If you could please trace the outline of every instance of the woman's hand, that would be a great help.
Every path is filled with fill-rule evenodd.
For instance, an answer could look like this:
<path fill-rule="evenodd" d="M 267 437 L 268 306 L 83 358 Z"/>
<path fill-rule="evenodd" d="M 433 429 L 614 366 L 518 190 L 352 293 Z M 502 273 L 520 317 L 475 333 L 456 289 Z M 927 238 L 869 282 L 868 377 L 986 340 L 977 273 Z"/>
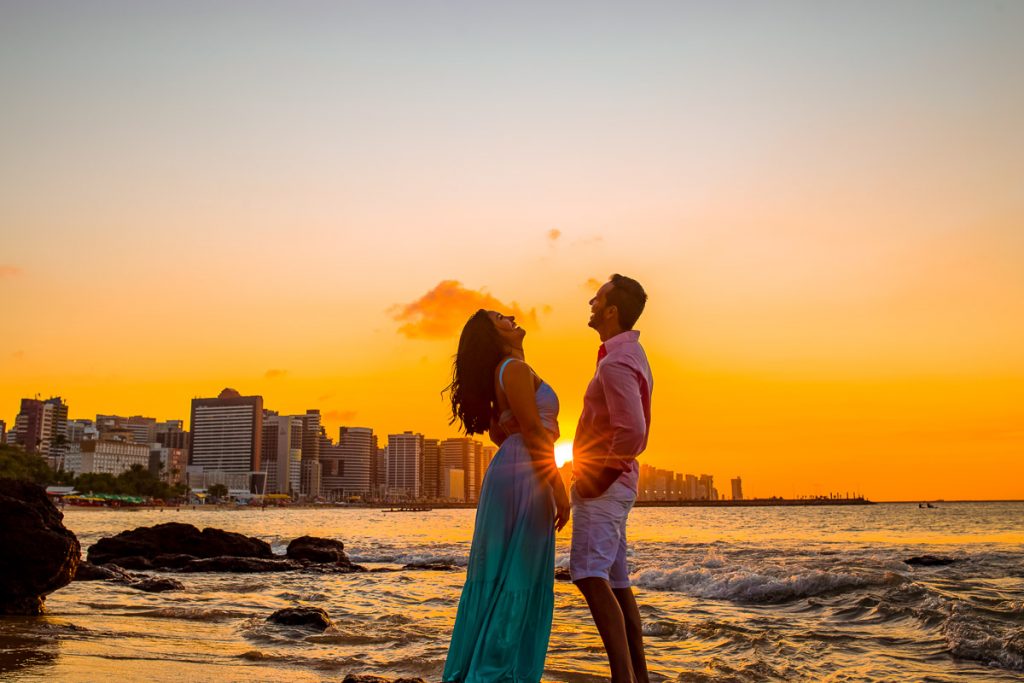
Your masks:
<path fill-rule="evenodd" d="M 556 532 L 560 532 L 566 525 L 570 519 L 571 509 L 571 505 L 568 497 L 565 491 L 564 485 L 559 481 L 554 490 L 555 498 L 555 528 Z"/>

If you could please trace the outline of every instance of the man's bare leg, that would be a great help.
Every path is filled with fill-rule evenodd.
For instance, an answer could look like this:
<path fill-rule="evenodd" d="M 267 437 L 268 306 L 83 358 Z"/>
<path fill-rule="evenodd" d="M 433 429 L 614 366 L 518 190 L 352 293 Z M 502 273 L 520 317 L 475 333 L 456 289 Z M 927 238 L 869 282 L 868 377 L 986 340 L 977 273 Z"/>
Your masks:
<path fill-rule="evenodd" d="M 633 672 L 626 623 L 621 605 L 607 580 L 596 577 L 587 577 L 575 582 L 585 598 L 600 635 L 609 659 L 612 683 L 634 683 L 636 679 Z"/>
<path fill-rule="evenodd" d="M 621 608 L 624 620 L 627 640 L 633 672 L 638 683 L 649 683 L 648 673 L 643 644 L 642 622 L 632 589 L 628 587 L 619 589 L 613 589 L 614 594 Z"/>

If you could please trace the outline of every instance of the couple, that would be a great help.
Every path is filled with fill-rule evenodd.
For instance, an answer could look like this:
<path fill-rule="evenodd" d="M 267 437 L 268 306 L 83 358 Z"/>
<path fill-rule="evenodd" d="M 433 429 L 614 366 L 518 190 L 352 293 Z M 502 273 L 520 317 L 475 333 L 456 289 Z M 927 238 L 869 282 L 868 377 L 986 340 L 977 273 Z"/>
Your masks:
<path fill-rule="evenodd" d="M 499 448 L 486 473 L 481 489 L 467 573 L 443 675 L 445 683 L 537 683 L 541 680 L 552 622 L 555 536 L 573 517 L 570 563 L 570 576 L 585 598 L 606 649 L 614 683 L 648 683 L 640 616 L 629 582 L 626 555 L 626 519 L 637 495 L 638 467 L 635 457 L 645 449 L 650 422 L 652 375 L 634 327 L 648 296 L 635 280 L 616 274 L 592 297 L 590 325 L 601 337 L 596 373 L 587 388 L 573 447 L 573 481 L 571 503 L 555 464 L 553 444 L 558 437 L 558 400 L 553 390 L 526 364 L 523 348 L 524 331 L 513 318 L 494 311 L 477 311 L 464 327 L 455 359 L 450 390 L 453 416 L 468 434 L 489 433 Z"/>

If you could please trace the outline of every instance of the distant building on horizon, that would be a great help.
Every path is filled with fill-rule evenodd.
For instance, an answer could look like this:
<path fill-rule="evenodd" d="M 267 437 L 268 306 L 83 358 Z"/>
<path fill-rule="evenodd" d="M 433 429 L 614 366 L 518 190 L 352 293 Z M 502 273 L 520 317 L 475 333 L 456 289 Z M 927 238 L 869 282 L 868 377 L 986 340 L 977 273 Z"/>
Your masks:
<path fill-rule="evenodd" d="M 446 482 L 446 491 L 440 496 L 468 502 L 474 502 L 478 499 L 483 456 L 483 443 L 468 437 L 445 439 L 439 443 L 442 478 L 442 482 Z M 462 470 L 463 491 L 461 493 L 451 490 L 451 481 L 446 472 L 455 469 Z"/>
<path fill-rule="evenodd" d="M 339 439 L 337 444 L 325 449 L 322 439 L 320 457 L 322 467 L 323 495 L 329 500 L 343 500 L 352 496 L 368 497 L 372 495 L 374 487 L 373 477 L 375 468 L 374 461 L 377 455 L 373 430 L 365 427 L 344 427 L 339 428 Z"/>
<path fill-rule="evenodd" d="M 731 478 L 732 498 L 734 500 L 743 500 L 742 483 L 741 477 L 738 476 L 732 479 Z"/>
<path fill-rule="evenodd" d="M 150 447 L 146 444 L 135 443 L 128 441 L 109 439 L 87 440 L 71 445 L 64 459 L 64 469 L 77 475 L 86 474 L 110 474 L 116 476 L 128 470 L 134 465 L 138 465 L 148 470 L 150 466 Z"/>
<path fill-rule="evenodd" d="M 7 426 L 5 420 L 0 420 L 0 445 L 6 444 L 7 430 Z"/>
<path fill-rule="evenodd" d="M 296 416 L 280 415 L 273 411 L 262 411 L 262 428 L 260 465 L 265 473 L 265 490 L 257 493 L 300 495 L 302 486 L 303 426 L 301 418 Z"/>
<path fill-rule="evenodd" d="M 262 439 L 263 401 L 262 396 L 242 396 L 234 389 L 225 389 L 215 398 L 196 398 L 191 400 L 189 464 L 190 468 L 201 467 L 204 472 L 215 471 L 230 474 L 249 474 L 260 472 Z"/>
<path fill-rule="evenodd" d="M 409 431 L 398 434 L 389 434 L 386 454 L 387 472 L 387 495 L 417 499 L 421 497 L 422 477 L 422 461 L 423 435 Z"/>
<path fill-rule="evenodd" d="M 26 452 L 33 453 L 49 459 L 50 465 L 56 467 L 60 464 L 53 461 L 61 456 L 63 447 L 66 443 L 68 406 L 58 395 L 45 400 L 25 398 L 22 399 L 19 413 L 16 418 L 14 429 L 14 443 L 23 447 Z"/>
<path fill-rule="evenodd" d="M 441 466 L 440 439 L 423 439 L 423 488 L 420 496 L 425 499 L 434 499 L 441 498 L 446 485 L 443 479 L 444 475 Z"/>

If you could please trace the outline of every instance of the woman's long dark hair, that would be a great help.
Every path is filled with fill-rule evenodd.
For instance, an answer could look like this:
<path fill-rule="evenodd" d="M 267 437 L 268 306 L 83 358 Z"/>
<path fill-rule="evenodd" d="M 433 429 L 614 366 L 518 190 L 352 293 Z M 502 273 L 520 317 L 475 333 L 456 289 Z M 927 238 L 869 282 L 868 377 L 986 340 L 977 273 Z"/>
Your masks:
<path fill-rule="evenodd" d="M 494 384 L 494 370 L 505 355 L 504 343 L 486 310 L 480 309 L 466 323 L 461 334 L 457 353 L 453 360 L 451 384 L 446 388 L 450 395 L 452 416 L 449 423 L 460 422 L 463 430 L 467 435 L 482 434 L 488 431 L 497 400 Z"/>

